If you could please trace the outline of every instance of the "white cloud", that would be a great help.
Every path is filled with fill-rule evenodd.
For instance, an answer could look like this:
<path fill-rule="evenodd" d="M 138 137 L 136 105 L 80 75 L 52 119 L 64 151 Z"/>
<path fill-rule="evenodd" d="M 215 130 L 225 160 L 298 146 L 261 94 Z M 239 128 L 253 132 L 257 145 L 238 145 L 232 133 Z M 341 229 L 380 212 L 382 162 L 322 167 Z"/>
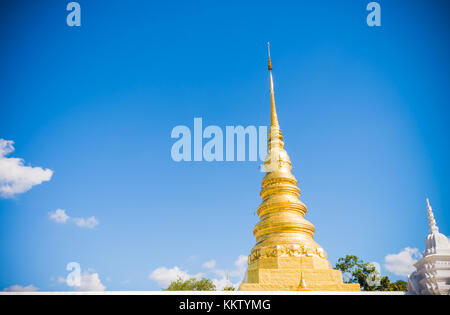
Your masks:
<path fill-rule="evenodd" d="M 89 228 L 93 228 L 99 224 L 98 220 L 93 216 L 92 216 L 88 218 L 71 218 L 71 217 L 67 215 L 66 211 L 62 209 L 58 209 L 53 212 L 49 212 L 49 218 L 54 221 L 58 223 L 65 223 L 70 220 L 74 222 L 77 226 L 82 227 Z"/>
<path fill-rule="evenodd" d="M 192 255 L 187 258 L 187 262 L 194 262 L 199 258 L 195 255 Z"/>
<path fill-rule="evenodd" d="M 234 263 L 234 268 L 230 270 L 220 269 L 214 269 L 217 262 L 213 259 L 202 264 L 203 268 L 209 269 L 209 275 L 204 273 L 200 273 L 192 275 L 176 266 L 170 269 L 164 267 L 160 267 L 154 270 L 149 276 L 150 279 L 156 281 L 161 287 L 166 288 L 169 286 L 172 281 L 175 281 L 180 278 L 185 281 L 191 278 L 199 279 L 203 277 L 211 279 L 217 290 L 223 290 L 225 287 L 234 286 L 237 290 L 244 277 L 247 267 L 248 256 L 244 255 L 240 255 Z"/>
<path fill-rule="evenodd" d="M 13 285 L 7 288 L 3 289 L 3 291 L 18 292 L 32 292 L 40 290 L 36 287 L 32 285 L 25 286 L 17 285 Z"/>
<path fill-rule="evenodd" d="M 81 282 L 80 286 L 76 286 L 73 288 L 77 291 L 104 291 L 106 290 L 106 286 L 102 284 L 98 273 L 83 272 L 81 276 Z"/>
<path fill-rule="evenodd" d="M 81 275 L 80 281 L 80 285 L 70 286 L 76 291 L 104 291 L 106 290 L 106 286 L 102 283 L 100 279 L 99 274 L 92 271 L 86 271 L 88 272 L 83 272 Z M 62 277 L 58 277 L 57 282 L 59 283 L 63 283 L 67 284 L 67 279 Z"/>
<path fill-rule="evenodd" d="M 232 286 L 234 287 L 235 285 L 227 278 L 224 277 L 220 279 L 212 279 L 212 281 L 216 288 L 216 290 L 220 291 L 224 290 L 224 288 Z"/>
<path fill-rule="evenodd" d="M 403 276 L 407 276 L 412 273 L 415 269 L 414 264 L 420 258 L 420 254 L 418 248 L 411 248 L 407 247 L 398 254 L 390 254 L 385 257 L 385 268 L 389 271 L 396 275 Z"/>
<path fill-rule="evenodd" d="M 228 286 L 232 286 L 237 290 L 245 276 L 246 271 L 247 267 L 248 256 L 244 255 L 239 255 L 234 264 L 235 268 L 231 270 L 227 270 L 217 269 L 212 272 L 222 277 L 219 279 L 215 278 L 212 280 L 215 285 L 217 290 L 222 290 Z M 230 281 L 229 278 L 234 279 L 235 282 Z"/>
<path fill-rule="evenodd" d="M 200 273 L 193 275 L 188 274 L 188 272 L 182 270 L 176 266 L 170 269 L 164 267 L 160 267 L 154 270 L 149 276 L 150 279 L 156 281 L 161 287 L 165 288 L 169 286 L 172 281 L 176 281 L 179 277 L 184 281 L 192 278 L 200 279 L 206 274 Z"/>
<path fill-rule="evenodd" d="M 40 167 L 24 166 L 24 160 L 20 158 L 8 158 L 5 156 L 14 151 L 13 141 L 8 141 L 0 138 L 0 197 L 7 198 L 13 197 L 14 195 L 26 192 L 34 186 L 50 180 L 53 174 L 53 171 L 49 169 L 44 169 Z"/>
<path fill-rule="evenodd" d="M 81 227 L 92 228 L 93 228 L 99 224 L 98 220 L 93 216 L 86 219 L 82 218 L 74 218 L 73 220 L 77 226 Z"/>
<path fill-rule="evenodd" d="M 66 214 L 65 210 L 61 209 L 58 209 L 53 212 L 49 212 L 49 218 L 57 223 L 65 223 L 69 220 L 69 216 Z"/>
<path fill-rule="evenodd" d="M 240 255 L 235 262 L 236 269 L 234 271 L 234 275 L 242 277 L 244 277 L 248 264 L 248 256 L 244 255 Z"/>
<path fill-rule="evenodd" d="M 67 283 L 67 280 L 63 277 L 59 276 L 61 277 L 58 277 L 57 282 L 60 283 Z"/>
<path fill-rule="evenodd" d="M 213 258 L 213 260 L 208 261 L 202 264 L 202 267 L 207 269 L 211 269 L 215 267 L 216 263 L 216 262 Z"/>
<path fill-rule="evenodd" d="M 227 277 L 225 276 L 234 277 L 240 277 L 241 279 L 245 276 L 245 272 L 247 267 L 248 256 L 244 255 L 240 255 L 236 260 L 234 263 L 235 267 L 234 269 L 230 270 L 226 270 L 218 269 L 214 270 L 215 273 L 221 276 Z"/>

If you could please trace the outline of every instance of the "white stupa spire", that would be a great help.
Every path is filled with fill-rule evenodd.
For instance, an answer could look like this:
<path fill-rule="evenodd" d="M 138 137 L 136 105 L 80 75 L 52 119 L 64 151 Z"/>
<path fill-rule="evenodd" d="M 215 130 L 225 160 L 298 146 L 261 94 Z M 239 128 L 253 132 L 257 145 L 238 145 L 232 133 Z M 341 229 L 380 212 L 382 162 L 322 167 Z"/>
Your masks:
<path fill-rule="evenodd" d="M 437 227 L 436 223 L 432 209 L 428 198 L 426 198 L 427 205 L 427 209 L 428 221 L 430 227 L 429 230 L 430 233 L 434 233 L 439 232 L 438 225 Z"/>

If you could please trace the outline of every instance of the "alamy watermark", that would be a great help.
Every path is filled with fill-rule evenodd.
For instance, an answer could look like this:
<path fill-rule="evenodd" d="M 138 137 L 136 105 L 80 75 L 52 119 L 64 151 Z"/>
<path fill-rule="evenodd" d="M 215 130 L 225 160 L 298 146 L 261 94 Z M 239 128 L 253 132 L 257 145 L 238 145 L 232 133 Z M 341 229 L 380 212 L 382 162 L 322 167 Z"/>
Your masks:
<path fill-rule="evenodd" d="M 187 162 L 194 161 L 218 162 L 225 161 L 230 162 L 237 161 L 241 162 L 248 161 L 264 161 L 267 154 L 267 144 L 268 130 L 267 126 L 255 126 L 251 125 L 246 127 L 240 126 L 225 126 L 224 131 L 221 127 L 214 125 L 207 126 L 203 128 L 203 118 L 194 118 L 193 133 L 190 127 L 184 125 L 180 125 L 173 128 L 171 134 L 171 139 L 178 139 L 173 144 L 171 150 L 171 156 L 172 160 L 178 162 L 183 161 Z"/>
<path fill-rule="evenodd" d="M 381 272 L 380 274 L 381 267 L 379 263 L 375 262 L 371 262 L 367 264 L 370 272 L 367 277 L 366 280 L 367 285 L 370 287 L 376 288 L 381 286 Z"/>
<path fill-rule="evenodd" d="M 377 26 L 381 26 L 381 8 L 380 4 L 374 1 L 367 4 L 366 10 L 371 12 L 367 15 L 366 21 L 368 26 L 370 27 Z"/>
<path fill-rule="evenodd" d="M 69 2 L 66 7 L 66 10 L 71 12 L 66 16 L 66 21 L 67 25 L 71 27 L 76 26 L 81 26 L 81 7 L 79 3 L 77 2 Z"/>
<path fill-rule="evenodd" d="M 75 26 L 80 27 L 81 25 L 81 7 L 79 3 L 74 1 L 67 3 L 66 10 L 71 12 L 66 17 L 66 24 L 71 27 Z M 381 26 L 381 7 L 378 2 L 372 1 L 366 5 L 366 10 L 371 12 L 367 16 L 366 21 L 367 25 L 371 27 L 376 26 Z"/>
<path fill-rule="evenodd" d="M 72 271 L 67 275 L 66 280 L 67 285 L 73 287 L 77 287 L 81 286 L 81 267 L 79 263 L 77 262 L 71 262 L 67 264 L 66 269 L 68 271 Z"/>

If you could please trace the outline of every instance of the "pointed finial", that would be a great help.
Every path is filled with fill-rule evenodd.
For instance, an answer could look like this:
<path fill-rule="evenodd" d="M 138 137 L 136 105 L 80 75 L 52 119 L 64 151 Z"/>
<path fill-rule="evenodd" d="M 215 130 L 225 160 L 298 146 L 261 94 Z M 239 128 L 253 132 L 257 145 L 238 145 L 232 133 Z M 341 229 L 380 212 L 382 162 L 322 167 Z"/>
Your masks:
<path fill-rule="evenodd" d="M 428 222 L 430 227 L 429 232 L 432 233 L 437 232 L 439 231 L 437 226 L 436 223 L 432 209 L 428 198 L 426 198 L 427 206 L 427 210 Z"/>
<path fill-rule="evenodd" d="M 269 58 L 268 63 L 268 68 L 270 75 L 270 83 L 271 103 L 271 126 L 276 126 L 279 128 L 275 105 L 274 91 L 273 82 L 272 71 L 271 73 L 272 67 L 270 55 L 270 42 L 267 43 L 268 49 L 268 54 Z"/>

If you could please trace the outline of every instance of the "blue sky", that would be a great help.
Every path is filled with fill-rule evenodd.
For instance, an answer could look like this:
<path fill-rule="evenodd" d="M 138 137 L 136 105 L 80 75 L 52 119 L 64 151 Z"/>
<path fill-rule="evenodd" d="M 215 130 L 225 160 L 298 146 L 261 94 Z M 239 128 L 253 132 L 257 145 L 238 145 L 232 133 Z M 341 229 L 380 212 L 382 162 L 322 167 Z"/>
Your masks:
<path fill-rule="evenodd" d="M 232 274 L 239 255 L 247 255 L 254 244 L 253 229 L 259 218 L 254 213 L 260 202 L 259 191 L 263 174 L 258 171 L 259 162 L 174 162 L 171 158 L 171 130 L 178 125 L 193 127 L 194 117 L 202 117 L 204 126 L 268 125 L 270 117 L 266 42 L 271 41 L 278 116 L 304 202 L 308 208 L 307 218 L 316 226 L 315 240 L 327 250 L 330 262 L 349 253 L 381 264 L 381 272 L 395 279 L 405 279 L 384 269 L 385 255 L 400 253 L 405 247 L 424 249 L 427 226 L 425 196 L 430 198 L 441 233 L 450 234 L 450 181 L 449 40 L 448 3 L 444 1 L 381 1 L 382 27 L 367 27 L 367 1 L 171 1 L 81 1 L 81 28 L 66 25 L 66 1 L 3 1 L 0 10 L 0 139 L 14 141 L 14 150 L 7 157 L 24 158 L 25 164 L 54 171 L 51 179 L 22 193 L 0 200 L 0 290 L 15 285 L 32 285 L 42 290 L 71 290 L 57 278 L 67 276 L 66 264 L 79 261 L 82 269 L 96 275 L 108 290 L 158 290 L 161 285 L 148 277 L 156 268 L 178 268 L 190 274 L 205 273 L 210 278 L 219 276 L 222 269 Z M 71 219 L 59 224 L 48 217 L 55 209 L 64 209 L 70 218 L 95 218 L 99 223 L 92 228 L 79 226 Z M 207 269 L 201 264 L 215 259 L 216 265 Z"/>

